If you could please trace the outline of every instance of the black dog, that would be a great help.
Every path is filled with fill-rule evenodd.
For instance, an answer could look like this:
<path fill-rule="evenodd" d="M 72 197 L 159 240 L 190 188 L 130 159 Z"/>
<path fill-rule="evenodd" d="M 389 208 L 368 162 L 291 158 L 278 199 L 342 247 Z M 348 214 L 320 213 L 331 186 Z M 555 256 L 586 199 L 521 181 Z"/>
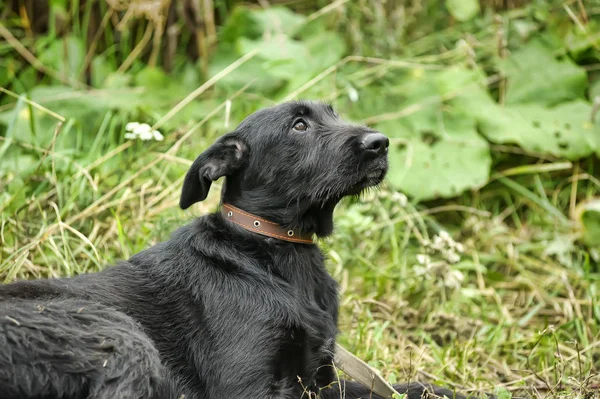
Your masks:
<path fill-rule="evenodd" d="M 22 281 L 0 287 L 0 392 L 2 398 L 150 398 L 289 398 L 378 398 L 356 382 L 338 380 L 332 361 L 337 328 L 338 304 L 336 284 L 323 266 L 323 254 L 310 240 L 310 236 L 325 237 L 333 231 L 333 209 L 344 196 L 356 195 L 382 181 L 386 172 L 388 139 L 377 131 L 343 122 L 329 105 L 309 102 L 292 102 L 259 111 L 245 119 L 234 132 L 225 135 L 196 159 L 185 178 L 180 205 L 184 209 L 206 198 L 211 182 L 226 176 L 222 196 L 225 212 L 206 215 L 175 231 L 170 240 L 154 246 L 113 267 L 94 274 L 55 280 Z M 415 383 L 395 386 L 415 399 L 430 390 L 439 396 L 461 397 L 446 389 Z"/>

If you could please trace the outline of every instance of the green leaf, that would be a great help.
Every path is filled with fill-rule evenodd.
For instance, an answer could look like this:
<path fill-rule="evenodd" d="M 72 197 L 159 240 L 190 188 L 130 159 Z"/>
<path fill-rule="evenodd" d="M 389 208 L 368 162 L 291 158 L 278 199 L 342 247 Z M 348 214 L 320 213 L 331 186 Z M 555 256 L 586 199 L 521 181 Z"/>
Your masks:
<path fill-rule="evenodd" d="M 102 87 L 107 79 L 111 72 L 111 68 L 108 64 L 104 55 L 99 55 L 94 57 L 93 58 L 90 66 L 91 74 L 91 80 L 92 86 L 98 88 Z"/>
<path fill-rule="evenodd" d="M 13 91 L 19 92 L 23 92 L 28 90 L 34 87 L 37 81 L 37 71 L 32 67 L 27 67 L 22 70 L 18 71 L 18 77 L 11 83 L 13 83 L 12 87 Z"/>
<path fill-rule="evenodd" d="M 29 92 L 29 98 L 34 102 L 42 105 L 75 124 L 77 128 L 70 131 L 71 137 L 66 133 L 65 127 L 59 136 L 55 146 L 56 150 L 76 147 L 74 138 L 79 130 L 84 138 L 94 134 L 94 129 L 102 120 L 108 110 L 115 109 L 121 112 L 135 111 L 145 100 L 143 93 L 143 88 L 120 88 L 95 90 L 90 92 L 84 91 L 78 91 L 66 86 L 39 86 Z M 0 123 L 9 126 L 12 120 L 18 141 L 42 147 L 48 146 L 52 139 L 58 122 L 56 118 L 33 107 L 23 107 L 0 113 Z M 91 145 L 92 140 L 84 140 L 85 145 Z"/>
<path fill-rule="evenodd" d="M 271 36 L 278 34 L 282 34 L 291 37 L 296 33 L 298 28 L 304 23 L 305 17 L 290 10 L 289 8 L 280 6 L 273 6 L 266 9 L 254 9 L 242 6 L 238 6 L 232 11 L 220 33 L 219 38 L 222 43 L 232 44 L 242 37 L 256 40 L 262 37 L 267 33 Z"/>
<path fill-rule="evenodd" d="M 451 15 L 458 21 L 467 21 L 473 18 L 479 13 L 480 9 L 479 0 L 446 0 L 446 7 Z"/>
<path fill-rule="evenodd" d="M 583 100 L 579 100 L 548 108 L 535 104 L 508 106 L 503 108 L 492 103 L 483 104 L 478 108 L 480 127 L 480 131 L 490 140 L 497 143 L 510 143 L 517 144 L 526 150 L 564 157 L 570 160 L 576 160 L 590 155 L 595 151 L 600 151 L 598 140 L 600 133 L 600 128 L 590 123 L 589 118 L 591 111 L 591 105 Z"/>
<path fill-rule="evenodd" d="M 511 399 L 512 397 L 512 393 L 504 388 L 502 387 L 497 387 L 496 390 L 496 394 L 498 399 Z"/>
<path fill-rule="evenodd" d="M 273 6 L 266 8 L 262 8 L 258 10 L 254 11 L 253 15 L 263 32 L 283 33 L 288 36 L 293 36 L 299 27 L 303 24 L 306 17 L 300 14 L 295 13 L 287 7 L 279 6 Z"/>
<path fill-rule="evenodd" d="M 81 38 L 69 35 L 62 39 L 58 40 L 52 41 L 49 47 L 42 51 L 39 57 L 40 61 L 46 66 L 56 70 L 65 77 L 76 78 L 80 71 L 84 61 L 86 51 L 85 46 Z"/>
<path fill-rule="evenodd" d="M 117 88 L 126 87 L 131 84 L 132 77 L 131 75 L 116 71 L 108 75 L 103 83 L 102 87 L 107 88 Z"/>
<path fill-rule="evenodd" d="M 420 200 L 426 200 L 441 197 L 446 198 L 456 196 L 468 189 L 478 187 L 486 183 L 489 177 L 491 158 L 487 142 L 477 135 L 474 121 L 463 115 L 454 116 L 445 112 L 434 130 L 423 130 L 413 138 L 401 140 L 394 140 L 394 130 L 378 127 L 392 138 L 392 144 L 390 148 L 390 166 L 389 181 L 400 190 Z M 421 126 L 416 122 L 415 128 Z"/>
<path fill-rule="evenodd" d="M 169 84 L 170 80 L 166 73 L 161 69 L 154 67 L 148 67 L 150 66 L 144 68 L 139 72 L 136 75 L 134 79 L 134 84 L 137 86 L 142 86 L 148 89 L 153 90 L 160 90 L 164 88 Z"/>
<path fill-rule="evenodd" d="M 598 61 L 598 53 L 594 51 L 600 44 L 600 25 L 597 20 L 590 19 L 586 24 L 586 28 L 583 32 L 578 25 L 572 24 L 569 28 L 564 37 L 564 42 L 570 54 L 576 62 L 589 63 L 593 56 Z"/>
<path fill-rule="evenodd" d="M 212 58 L 209 67 L 209 74 L 214 75 L 246 53 L 258 48 L 260 53 L 254 58 L 245 63 L 243 67 L 231 72 L 217 83 L 218 87 L 235 90 L 252 81 L 251 91 L 269 95 L 276 99 L 281 98 L 304 84 L 325 68 L 339 61 L 346 51 L 345 41 L 339 34 L 322 30 L 319 22 L 313 21 L 312 30 L 307 29 L 297 30 L 305 24 L 305 17 L 292 11 L 288 8 L 275 6 L 264 9 L 260 8 L 236 7 L 229 17 L 225 26 L 220 33 L 221 44 Z M 323 87 L 330 88 L 330 82 L 323 81 Z"/>
<path fill-rule="evenodd" d="M 552 46 L 546 38 L 537 37 L 513 53 L 505 60 L 499 61 L 499 67 L 507 76 L 508 86 L 506 97 L 506 104 L 533 103 L 544 105 L 554 105 L 564 101 L 584 98 L 587 81 L 587 76 L 585 70 L 575 64 L 569 59 L 558 60 L 553 54 Z"/>
<path fill-rule="evenodd" d="M 378 123 L 375 127 L 391 138 L 389 182 L 395 187 L 418 200 L 426 200 L 441 197 L 446 198 L 458 195 L 466 190 L 479 187 L 488 181 L 491 163 L 488 142 L 476 132 L 476 121 L 470 110 L 455 106 L 452 100 L 444 100 L 450 93 L 469 84 L 476 84 L 481 75 L 463 68 L 456 67 L 441 71 L 414 70 L 403 76 L 402 83 L 392 90 L 405 98 L 399 110 L 412 110 L 398 119 Z"/>
<path fill-rule="evenodd" d="M 233 90 L 239 89 L 250 82 L 252 82 L 251 91 L 257 91 L 263 94 L 270 93 L 276 89 L 281 87 L 284 83 L 281 79 L 276 79 L 269 75 L 269 71 L 264 67 L 264 61 L 255 57 L 249 60 L 241 67 L 228 74 L 217 82 L 216 86 L 221 88 Z M 217 50 L 217 53 L 213 56 L 209 65 L 209 75 L 213 76 L 237 60 L 240 57 L 234 52 L 222 48 Z"/>
<path fill-rule="evenodd" d="M 309 52 L 309 57 L 307 61 L 316 72 L 332 65 L 339 61 L 345 55 L 347 50 L 344 38 L 336 32 L 325 32 L 306 38 L 305 42 Z"/>
<path fill-rule="evenodd" d="M 302 42 L 295 41 L 284 35 L 277 35 L 271 39 L 262 41 L 256 41 L 244 38 L 240 38 L 238 42 L 239 50 L 240 55 L 241 54 L 247 53 L 259 47 L 259 56 L 271 60 L 303 60 L 309 55 L 306 47 Z"/>
<path fill-rule="evenodd" d="M 339 61 L 346 52 L 346 46 L 342 37 L 336 33 L 325 32 L 314 36 L 307 36 L 303 41 L 307 54 L 305 58 L 296 58 L 292 60 L 288 60 L 287 70 L 288 74 L 286 76 L 288 83 L 284 90 L 281 91 L 282 95 L 286 95 L 299 88 L 323 70 Z M 304 93 L 303 96 L 313 96 L 313 98 L 317 98 L 329 95 L 335 88 L 335 84 L 332 79 L 325 79 L 309 91 Z M 284 76 L 280 71 L 284 66 L 277 66 L 277 72 L 278 76 Z M 271 66 L 267 64 L 267 68 L 271 71 Z"/>
<path fill-rule="evenodd" d="M 463 86 L 476 76 L 471 72 L 463 68 L 452 68 L 445 71 L 433 71 L 417 70 L 405 75 L 402 84 L 393 90 L 406 97 L 401 109 L 414 109 L 405 116 L 397 120 L 377 124 L 377 127 L 391 138 L 389 181 L 396 187 L 419 200 L 425 200 L 440 197 L 453 197 L 468 189 L 483 185 L 488 180 L 491 161 L 488 144 L 475 130 L 475 120 L 467 111 L 452 107 L 452 102 L 444 102 L 442 97 Z"/>
<path fill-rule="evenodd" d="M 476 119 L 479 131 L 492 142 L 517 144 L 527 151 L 549 154 L 574 160 L 591 155 L 595 151 L 600 151 L 600 126 L 590 123 L 591 105 L 586 101 L 579 99 L 549 107 L 536 103 L 512 104 L 502 107 L 495 102 L 481 83 L 483 75 L 477 71 L 469 71 L 454 68 L 442 74 L 448 78 L 443 80 L 447 91 L 459 90 L 457 96 L 450 101 L 451 105 Z"/>
<path fill-rule="evenodd" d="M 236 6 L 227 19 L 227 21 L 219 33 L 219 40 L 222 44 L 229 45 L 233 44 L 241 37 L 245 37 L 253 39 L 257 39 L 261 36 L 262 32 L 261 28 L 255 19 L 251 10 L 247 7 L 241 6 Z"/>

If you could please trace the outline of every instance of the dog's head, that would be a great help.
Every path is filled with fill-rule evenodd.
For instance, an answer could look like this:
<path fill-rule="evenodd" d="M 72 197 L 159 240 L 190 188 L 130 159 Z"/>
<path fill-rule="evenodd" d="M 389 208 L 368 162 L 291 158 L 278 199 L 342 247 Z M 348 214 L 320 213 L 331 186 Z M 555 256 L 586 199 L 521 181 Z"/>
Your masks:
<path fill-rule="evenodd" d="M 250 212 L 279 223 L 285 227 L 294 227 L 323 236 L 331 233 L 333 209 L 340 199 L 349 195 L 357 195 L 367 188 L 378 185 L 383 179 L 387 171 L 387 152 L 389 141 L 384 135 L 369 128 L 349 123 L 340 119 L 331 106 L 322 103 L 302 101 L 298 102 L 288 102 L 256 112 L 245 119 L 236 130 L 223 136 L 195 160 L 185 178 L 180 203 L 182 210 L 206 198 L 212 181 L 226 176 L 222 197 L 224 201 Z"/>

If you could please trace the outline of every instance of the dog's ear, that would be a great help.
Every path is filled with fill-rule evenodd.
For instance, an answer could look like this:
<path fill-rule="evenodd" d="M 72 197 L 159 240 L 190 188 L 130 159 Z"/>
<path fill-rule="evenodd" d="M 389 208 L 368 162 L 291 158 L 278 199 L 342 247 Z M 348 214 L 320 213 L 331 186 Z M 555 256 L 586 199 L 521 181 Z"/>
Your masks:
<path fill-rule="evenodd" d="M 203 201 L 207 196 L 212 182 L 215 181 L 221 177 L 231 175 L 242 166 L 247 158 L 248 148 L 246 144 L 239 136 L 238 132 L 233 132 L 225 135 L 220 138 L 194 161 L 186 175 L 183 183 L 182 192 L 180 199 L 180 208 L 186 209 L 197 202 Z"/>

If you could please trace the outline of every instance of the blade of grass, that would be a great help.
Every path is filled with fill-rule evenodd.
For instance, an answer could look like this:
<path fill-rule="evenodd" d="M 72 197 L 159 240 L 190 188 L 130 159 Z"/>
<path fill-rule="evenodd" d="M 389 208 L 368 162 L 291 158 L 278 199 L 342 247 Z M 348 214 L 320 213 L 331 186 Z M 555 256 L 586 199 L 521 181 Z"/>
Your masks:
<path fill-rule="evenodd" d="M 542 199 L 537 196 L 532 192 L 523 186 L 512 180 L 505 177 L 498 177 L 498 181 L 510 189 L 514 191 L 520 195 L 524 197 L 533 203 L 546 211 L 551 215 L 564 224 L 568 223 L 568 220 L 566 216 L 551 204 L 549 202 Z"/>

